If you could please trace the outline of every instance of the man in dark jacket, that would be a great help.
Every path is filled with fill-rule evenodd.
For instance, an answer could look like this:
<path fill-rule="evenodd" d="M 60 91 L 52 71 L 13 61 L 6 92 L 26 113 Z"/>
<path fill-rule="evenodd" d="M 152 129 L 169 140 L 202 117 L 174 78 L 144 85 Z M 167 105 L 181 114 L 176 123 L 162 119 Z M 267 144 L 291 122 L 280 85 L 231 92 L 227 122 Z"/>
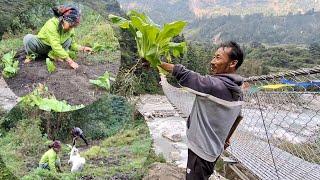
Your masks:
<path fill-rule="evenodd" d="M 71 134 L 73 138 L 73 147 L 76 143 L 76 140 L 80 137 L 82 139 L 83 139 L 87 146 L 89 145 L 88 142 L 85 137 L 82 130 L 78 127 L 74 127 L 71 131 Z"/>
<path fill-rule="evenodd" d="M 236 70 L 241 66 L 244 56 L 243 52 L 237 43 L 230 41 L 221 44 L 216 51 L 210 64 L 211 66 L 212 75 L 203 76 L 188 69 L 181 65 L 176 65 L 168 63 L 162 63 L 160 66 L 167 71 L 172 72 L 172 74 L 178 81 L 180 85 L 186 87 L 189 92 L 196 94 L 196 96 L 190 116 L 188 117 L 187 126 L 188 161 L 187 163 L 186 180 L 201 180 L 208 179 L 213 172 L 216 161 L 225 148 L 229 146 L 231 136 L 242 118 L 241 113 L 241 109 L 243 102 L 243 95 L 240 87 L 243 82 L 243 78 L 236 74 Z"/>

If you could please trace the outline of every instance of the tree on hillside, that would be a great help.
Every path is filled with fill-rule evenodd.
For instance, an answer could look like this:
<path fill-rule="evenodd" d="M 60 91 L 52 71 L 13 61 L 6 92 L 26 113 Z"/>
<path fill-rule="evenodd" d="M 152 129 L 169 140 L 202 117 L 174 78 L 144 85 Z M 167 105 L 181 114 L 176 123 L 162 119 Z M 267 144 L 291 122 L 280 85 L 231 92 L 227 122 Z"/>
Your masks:
<path fill-rule="evenodd" d="M 51 7 L 55 5 L 55 2 L 46 0 L 27 0 L 23 1 L 17 0 L 13 0 L 9 1 L 5 1 L 0 3 L 0 35 L 7 31 L 11 31 L 13 34 L 27 28 L 31 28 L 34 29 L 42 26 L 45 20 L 52 15 L 52 11 L 50 11 Z"/>
<path fill-rule="evenodd" d="M 212 18 L 202 19 L 198 19 L 189 24 L 188 29 L 189 34 L 187 34 L 188 39 L 203 42 L 210 40 L 220 33 L 220 37 L 223 41 L 230 40 L 234 40 L 243 43 L 249 43 L 254 41 L 271 44 L 286 44 L 290 43 L 307 44 L 312 42 L 320 37 L 320 27 L 318 21 L 320 18 L 320 12 L 315 12 L 312 14 L 305 14 L 285 16 L 265 16 L 262 14 L 256 14 L 241 16 L 232 15 L 230 16 L 220 16 Z"/>
<path fill-rule="evenodd" d="M 320 44 L 318 43 L 311 43 L 309 46 L 309 51 L 311 55 L 312 58 L 320 60 Z"/>
<path fill-rule="evenodd" d="M 270 71 L 270 69 L 262 61 L 254 60 L 245 60 L 242 66 L 239 68 L 238 73 L 242 75 L 244 77 L 256 76 L 261 75 L 265 75 L 269 73 Z"/>

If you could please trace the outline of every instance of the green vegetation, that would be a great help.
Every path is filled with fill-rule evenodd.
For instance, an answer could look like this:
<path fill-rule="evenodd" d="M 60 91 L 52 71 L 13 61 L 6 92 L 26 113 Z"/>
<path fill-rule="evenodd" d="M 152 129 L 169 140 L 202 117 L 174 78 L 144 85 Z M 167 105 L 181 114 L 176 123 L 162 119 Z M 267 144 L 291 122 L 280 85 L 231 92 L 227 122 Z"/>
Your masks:
<path fill-rule="evenodd" d="M 179 0 L 165 0 L 161 1 L 155 0 L 118 0 L 122 7 L 126 10 L 130 10 L 134 9 L 142 12 L 146 12 L 148 16 L 155 20 L 156 23 L 161 23 L 170 22 L 177 19 L 192 21 L 198 19 L 209 17 L 213 17 L 227 15 L 248 15 L 256 13 L 260 13 L 266 15 L 277 16 L 281 16 L 289 14 L 294 14 L 306 12 L 307 13 L 320 10 L 320 5 L 318 1 L 302 0 L 279 1 L 243 0 L 227 0 L 229 1 L 221 0 L 195 0 L 191 1 Z"/>
<path fill-rule="evenodd" d="M 114 32 L 111 26 L 101 15 L 97 14 L 97 12 L 86 6 L 84 6 L 81 18 L 81 22 L 80 26 L 76 28 L 76 38 L 78 44 L 87 46 L 91 47 L 96 51 L 92 54 L 88 55 L 84 55 L 88 63 L 102 62 L 107 61 L 112 62 L 119 61 L 121 54 L 119 50 L 119 44 L 118 40 L 115 36 Z M 78 53 L 81 54 L 83 53 Z"/>
<path fill-rule="evenodd" d="M 64 143 L 62 151 L 59 155 L 61 159 L 63 169 L 63 173 L 55 173 L 44 170 L 36 169 L 41 156 L 47 149 L 46 145 L 50 143 L 46 135 L 43 135 L 41 125 L 42 120 L 38 118 L 24 119 L 18 122 L 16 126 L 6 133 L 0 140 L 0 155 L 3 159 L 6 169 L 0 169 L 2 171 L 7 173 L 0 173 L 0 179 L 7 177 L 10 178 L 18 177 L 20 179 L 62 179 L 77 179 L 81 177 L 89 177 L 103 179 L 122 177 L 128 179 L 141 179 L 146 172 L 148 166 L 154 162 L 164 162 L 164 159 L 155 155 L 151 148 L 151 139 L 148 128 L 141 116 L 127 122 L 124 126 L 116 131 L 109 137 L 101 140 L 98 145 L 93 145 L 88 149 L 81 151 L 81 156 L 86 157 L 86 164 L 82 173 L 70 174 L 70 166 L 66 164 L 69 157 L 67 153 L 70 151 Z M 109 125 L 109 129 L 116 125 Z M 86 135 L 91 133 L 84 131 Z M 92 114 L 86 114 L 91 117 Z M 92 144 L 96 143 L 92 140 Z M 71 140 L 65 142 L 71 142 Z"/>
<path fill-rule="evenodd" d="M 56 66 L 55 66 L 54 62 L 53 62 L 48 58 L 46 58 L 46 63 L 48 72 L 51 73 L 55 71 L 56 70 Z"/>
<path fill-rule="evenodd" d="M 111 46 L 105 45 L 101 45 L 97 43 L 93 43 L 93 44 L 92 48 L 93 52 L 99 52 L 103 51 L 107 49 L 112 49 L 113 50 Z"/>
<path fill-rule="evenodd" d="M 320 47 L 319 43 L 313 43 L 307 47 L 294 45 L 268 46 L 256 42 L 249 44 L 243 44 L 242 47 L 246 53 L 244 64 L 239 68 L 238 73 L 246 77 L 252 76 L 256 76 L 265 74 L 281 72 L 289 70 L 293 70 L 301 68 L 311 68 L 320 64 L 320 59 L 317 53 L 320 52 Z M 217 46 L 211 45 L 207 43 L 188 42 L 188 51 L 183 58 L 178 58 L 173 60 L 174 63 L 179 63 L 184 65 L 188 68 L 202 74 L 208 74 L 210 68 L 209 64 L 212 58 L 214 52 Z"/>
<path fill-rule="evenodd" d="M 46 148 L 46 141 L 48 141 L 42 134 L 39 127 L 41 122 L 39 119 L 22 119 L 17 125 L 14 129 L 9 132 L 3 137 L 0 140 L 1 147 L 0 150 L 0 155 L 5 163 L 7 168 L 17 177 L 21 177 L 32 168 L 36 167 L 41 156 L 42 152 L 44 152 Z"/>
<path fill-rule="evenodd" d="M 96 178 L 100 179 L 121 177 L 139 179 L 144 175 L 150 163 L 157 161 L 165 161 L 157 156 L 151 150 L 151 138 L 147 127 L 143 119 L 139 117 L 134 120 L 132 118 L 132 108 L 129 106 L 124 98 L 110 95 L 103 98 L 97 102 L 80 110 L 67 113 L 51 113 L 39 111 L 35 108 L 28 108 L 21 104 L 17 106 L 7 115 L 0 121 L 1 127 L 0 153 L 0 157 L 4 157 L 3 162 L 5 169 L 1 168 L 1 172 L 0 179 L 5 178 L 13 179 L 15 175 L 20 179 L 61 179 Z M 101 139 L 101 143 L 94 145 L 88 150 L 84 150 L 81 154 L 86 158 L 87 162 L 83 172 L 73 174 L 69 173 L 70 168 L 67 164 L 68 152 L 67 148 L 62 148 L 64 149 L 60 154 L 62 161 L 64 173 L 54 173 L 44 170 L 36 169 L 39 160 L 42 154 L 47 150 L 48 138 L 53 138 L 61 140 L 65 142 L 71 142 L 69 131 L 74 126 L 78 126 L 83 129 L 88 139 L 94 144 L 96 139 Z M 46 129 L 48 124 L 51 125 L 50 131 Z M 109 136 L 111 138 L 102 139 Z M 127 163 L 129 158 L 131 163 Z"/>
<path fill-rule="evenodd" d="M 261 45 L 257 47 L 253 47 L 251 46 L 245 46 L 246 56 L 245 62 L 244 62 L 243 66 L 239 69 L 242 74 L 248 77 L 249 76 L 265 74 L 284 71 L 289 70 L 293 70 L 301 68 L 310 68 L 320 64 L 320 59 L 310 53 L 310 48 L 301 47 L 294 45 L 276 46 L 268 47 Z M 318 47 L 314 46 L 313 48 L 315 49 Z"/>
<path fill-rule="evenodd" d="M 13 51 L 10 52 L 4 55 L 1 59 L 0 65 L 2 68 L 2 73 L 3 77 L 8 78 L 10 78 L 14 76 L 18 72 L 19 68 L 19 63 L 18 61 L 14 59 L 15 52 Z"/>
<path fill-rule="evenodd" d="M 287 141 L 281 140 L 281 143 L 278 144 L 278 147 L 283 150 L 291 154 L 307 161 L 313 163 L 319 164 L 320 162 L 320 158 L 318 153 L 319 151 L 318 147 L 319 148 L 318 144 L 314 143 L 302 143 L 294 144 Z"/>
<path fill-rule="evenodd" d="M 90 84 L 91 83 L 99 87 L 103 88 L 107 90 L 109 90 L 111 85 L 110 84 L 110 76 L 108 72 L 107 71 L 101 76 L 97 78 L 99 79 L 95 80 L 90 80 Z"/>
<path fill-rule="evenodd" d="M 18 47 L 22 47 L 22 40 L 23 40 L 21 36 L 22 36 L 22 35 L 18 37 L 14 36 L 12 36 L 9 38 L 5 40 L 1 40 L 0 43 L 0 55 L 1 57 L 5 54 L 13 50 L 14 49 L 18 49 Z"/>
<path fill-rule="evenodd" d="M 162 1 L 154 0 L 147 0 L 149 1 L 141 0 L 118 0 L 119 2 L 126 11 L 134 9 L 139 11 L 140 12 L 146 12 L 148 16 L 152 18 L 155 22 L 159 24 L 163 24 L 167 22 L 171 22 L 177 20 L 177 19 L 182 20 L 191 20 L 196 17 L 195 16 L 190 8 L 189 1 L 179 0 L 173 0 L 175 1 L 170 0 L 170 2 L 167 0 Z"/>
<path fill-rule="evenodd" d="M 1 40 L 3 33 L 7 31 L 7 34 L 12 34 L 14 35 L 24 31 L 25 32 L 36 29 L 42 26 L 44 21 L 52 15 L 50 9 L 55 3 L 55 1 L 41 0 L 27 0 L 23 1 L 17 0 L 11 0 L 9 1 L 2 1 L 0 4 L 0 40 Z M 2 39 L 8 39 L 6 33 Z"/>
<path fill-rule="evenodd" d="M 17 122 L 23 119 L 27 119 L 30 117 L 35 117 L 40 118 L 42 122 L 41 127 L 50 139 L 70 140 L 70 130 L 75 126 L 81 127 L 81 129 L 85 132 L 87 137 L 92 140 L 105 138 L 115 134 L 118 130 L 122 128 L 125 123 L 131 120 L 132 108 L 127 102 L 125 98 L 112 95 L 106 95 L 94 103 L 76 111 L 71 111 L 63 113 L 51 112 L 44 111 L 35 107 L 25 106 L 23 102 L 19 104 L 10 111 L 0 122 L 0 129 L 8 131 L 16 126 Z"/>
<path fill-rule="evenodd" d="M 185 42 L 175 43 L 170 41 L 173 37 L 179 35 L 182 31 L 186 24 L 186 22 L 180 21 L 176 21 L 171 23 L 165 24 L 162 29 L 157 25 L 147 16 L 141 13 L 133 11 L 129 11 L 128 14 L 130 20 L 117 16 L 113 15 L 109 15 L 109 17 L 113 23 L 118 24 L 121 28 L 129 30 L 136 40 L 138 51 L 139 56 L 143 59 L 149 61 L 152 67 L 156 67 L 161 64 L 160 59 L 163 55 L 168 61 L 171 61 L 171 55 L 178 57 L 186 51 L 186 46 Z"/>
<path fill-rule="evenodd" d="M 77 110 L 84 107 L 84 105 L 73 106 L 69 105 L 66 101 L 61 101 L 57 100 L 54 96 L 49 94 L 48 92 L 48 88 L 42 85 L 39 85 L 33 92 L 28 95 L 24 96 L 21 101 L 24 105 L 29 106 L 37 106 L 40 110 L 58 112 L 66 112 L 70 111 Z"/>
<path fill-rule="evenodd" d="M 42 87 L 34 92 L 30 95 L 23 98 L 23 103 L 19 104 L 14 108 L 0 120 L 0 130 L 1 134 L 0 143 L 0 157 L 6 157 L 0 163 L 4 164 L 7 169 L 1 169 L 0 179 L 7 178 L 14 179 L 14 175 L 19 179 L 66 179 L 93 178 L 97 179 L 118 178 L 126 178 L 141 179 L 149 164 L 156 161 L 164 161 L 163 158 L 157 157 L 151 149 L 151 138 L 147 127 L 143 119 L 140 117 L 133 119 L 133 107 L 127 102 L 125 98 L 109 94 L 94 103 L 76 111 L 61 112 L 68 108 L 65 104 L 58 103 L 51 100 L 52 96 Z M 93 63 L 101 61 L 114 61 L 119 60 L 120 54 L 118 41 L 110 25 L 106 24 L 103 16 L 98 16 L 95 11 L 85 6 L 80 6 L 82 10 L 82 15 L 81 24 L 76 30 L 76 38 L 78 43 L 82 45 L 88 45 L 95 48 L 95 52 L 90 55 L 86 55 L 80 52 L 75 55 L 79 58 L 86 58 L 88 63 Z M 81 127 L 90 143 L 95 144 L 88 150 L 85 149 L 80 153 L 87 158 L 87 163 L 83 172 L 73 174 L 69 173 L 70 167 L 66 164 L 68 156 L 68 150 L 64 147 L 60 155 L 64 169 L 64 173 L 54 173 L 44 170 L 36 169 L 41 156 L 47 149 L 46 146 L 51 139 L 57 139 L 61 140 L 65 143 L 71 142 L 70 129 L 75 126 Z M 24 29 L 6 34 L 4 39 L 0 43 L 0 53 L 1 55 L 13 49 L 19 49 L 22 45 L 22 38 L 27 30 Z M 108 144 L 121 137 L 130 137 L 130 141 L 127 138 L 121 139 L 116 145 Z M 40 27 L 51 15 L 42 19 Z M 85 2 L 85 4 L 92 4 L 96 2 Z M 125 40 L 120 36 L 121 42 L 126 42 Z M 100 3 L 106 4 L 104 0 Z M 131 163 L 127 163 L 129 159 Z"/>
<path fill-rule="evenodd" d="M 133 46 L 134 40 L 128 38 L 127 40 L 131 45 L 131 49 L 127 48 L 129 50 L 124 51 L 122 58 L 123 68 L 118 75 L 117 80 L 112 91 L 113 92 L 123 96 L 129 96 L 141 93 L 157 93 L 161 92 L 160 88 L 158 84 L 159 80 L 159 74 L 154 71 L 147 70 L 143 67 L 142 62 L 147 61 L 151 64 L 152 67 L 156 67 L 161 63 L 160 58 L 164 57 L 169 61 L 171 61 L 171 56 L 177 57 L 186 52 L 186 42 L 172 42 L 173 37 L 179 35 L 187 23 L 182 21 L 178 21 L 166 24 L 161 28 L 157 25 L 148 17 L 143 14 L 138 13 L 134 11 L 130 11 L 128 14 L 130 20 L 114 15 L 109 15 L 109 18 L 117 25 L 124 29 L 128 29 L 130 34 L 135 38 L 135 46 Z M 133 54 L 134 51 L 138 51 L 139 57 Z M 123 33 L 126 37 L 131 35 Z M 127 56 L 132 56 L 131 58 Z"/>
<path fill-rule="evenodd" d="M 319 26 L 315 26 L 320 18 L 320 7 L 319 2 L 305 0 L 285 1 L 279 1 L 275 2 L 267 1 L 256 1 L 232 0 L 227 2 L 223 1 L 199 1 L 167 0 L 163 1 L 151 0 L 146 1 L 142 0 L 119 0 L 122 6 L 128 10 L 134 9 L 141 12 L 145 12 L 157 23 L 171 22 L 177 19 L 186 20 L 190 22 L 185 33 L 188 40 L 204 42 L 210 42 L 216 38 L 223 40 L 234 40 L 243 43 L 249 43 L 253 41 L 257 41 L 265 43 L 278 44 L 287 44 L 291 43 L 304 44 L 309 44 L 318 39 L 320 30 Z"/>
<path fill-rule="evenodd" d="M 12 173 L 6 166 L 2 159 L 1 155 L 0 157 L 0 178 L 3 179 L 10 179 L 15 180 L 17 179 Z"/>
<path fill-rule="evenodd" d="M 319 42 L 320 31 L 319 26 L 314 26 L 320 17 L 320 12 L 315 12 L 310 14 L 300 14 L 284 16 L 265 16 L 262 14 L 255 14 L 242 16 L 238 15 L 219 16 L 212 18 L 197 20 L 193 21 L 188 27 L 187 33 L 187 39 L 192 41 L 207 42 L 212 40 L 220 40 L 224 41 L 229 40 L 233 40 L 242 43 L 260 42 L 270 44 L 310 44 L 315 42 Z"/>
<path fill-rule="evenodd" d="M 102 51 L 99 51 L 89 55 L 79 52 L 79 53 L 72 51 L 69 52 L 70 56 L 76 60 L 79 58 L 85 58 L 89 63 L 109 61 L 111 62 L 118 61 L 121 55 L 119 48 L 119 43 L 110 24 L 101 16 L 98 13 L 87 6 L 80 6 L 82 13 L 80 26 L 75 29 L 76 35 L 75 39 L 76 39 L 78 44 L 87 46 L 94 47 L 94 45 L 100 45 L 106 48 Z M 40 16 L 37 20 L 33 22 L 38 24 L 36 25 L 30 25 L 31 29 L 24 23 L 19 21 L 21 23 L 21 29 L 16 29 L 14 33 L 8 32 L 0 42 L 0 55 L 1 57 L 6 53 L 12 50 L 16 50 L 20 49 L 23 45 L 22 41 L 24 36 L 28 33 L 36 34 L 47 20 L 53 16 L 51 8 L 55 2 L 49 2 L 45 0 L 37 0 L 33 2 L 32 6 L 29 6 L 29 1 L 24 3 L 16 3 L 19 4 L 23 4 L 22 7 L 28 6 L 28 10 L 25 15 L 27 20 L 32 20 L 27 17 L 29 12 L 40 11 L 34 14 L 34 16 Z M 19 9 L 19 11 L 24 8 L 20 9 L 13 5 L 12 7 Z M 45 15 L 43 14 L 45 10 Z"/>
<path fill-rule="evenodd" d="M 148 128 L 144 122 L 144 121 L 141 117 L 136 120 L 126 125 L 125 128 L 113 136 L 102 141 L 99 146 L 93 146 L 87 151 L 82 154 L 90 162 L 94 162 L 100 165 L 97 171 L 93 172 L 93 176 L 101 176 L 107 179 L 114 177 L 122 177 L 126 179 L 141 179 L 146 172 L 148 166 L 152 163 L 156 161 L 164 162 L 163 158 L 155 156 L 154 152 L 150 150 L 152 141 L 150 136 L 148 132 Z M 90 172 L 90 169 L 85 169 L 84 172 Z M 93 166 L 93 164 L 89 164 L 88 166 Z"/>
<path fill-rule="evenodd" d="M 212 58 L 213 54 L 214 51 L 216 47 L 207 43 L 188 42 L 188 51 L 183 58 L 177 58 L 172 62 L 177 63 L 185 65 L 187 68 L 200 73 L 204 75 L 205 74 L 209 74 L 209 70 L 210 68 L 209 64 Z M 184 37 L 183 36 L 181 37 L 177 37 L 176 40 L 179 41 L 183 41 Z"/>

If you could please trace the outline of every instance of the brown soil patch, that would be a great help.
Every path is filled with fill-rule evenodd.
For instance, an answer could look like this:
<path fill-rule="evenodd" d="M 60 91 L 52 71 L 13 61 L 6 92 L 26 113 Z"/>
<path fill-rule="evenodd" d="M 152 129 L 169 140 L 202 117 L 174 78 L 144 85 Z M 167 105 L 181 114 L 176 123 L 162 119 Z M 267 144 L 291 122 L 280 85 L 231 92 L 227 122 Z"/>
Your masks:
<path fill-rule="evenodd" d="M 142 179 L 144 180 L 156 180 L 154 179 L 161 180 L 184 180 L 185 178 L 185 170 L 171 164 L 165 163 L 154 163 L 154 165 L 153 163 L 149 169 L 148 173 L 149 174 Z"/>
<path fill-rule="evenodd" d="M 120 65 L 120 60 L 113 62 L 109 62 L 107 56 L 105 62 L 98 62 L 90 61 L 90 55 L 79 53 L 76 61 L 79 65 L 79 69 L 74 70 L 69 67 L 66 62 L 62 62 L 56 61 L 56 71 L 51 74 L 48 72 L 44 58 L 28 63 L 24 63 L 21 59 L 19 64 L 20 69 L 17 75 L 12 78 L 6 79 L 6 81 L 11 90 L 18 96 L 23 96 L 31 92 L 37 85 L 39 83 L 45 84 L 53 95 L 60 100 L 66 100 L 70 104 L 75 105 L 82 104 L 87 105 L 97 100 L 102 94 L 106 93 L 106 91 L 95 86 L 89 82 L 89 79 L 95 79 L 104 74 L 107 70 L 114 78 L 118 72 Z"/>

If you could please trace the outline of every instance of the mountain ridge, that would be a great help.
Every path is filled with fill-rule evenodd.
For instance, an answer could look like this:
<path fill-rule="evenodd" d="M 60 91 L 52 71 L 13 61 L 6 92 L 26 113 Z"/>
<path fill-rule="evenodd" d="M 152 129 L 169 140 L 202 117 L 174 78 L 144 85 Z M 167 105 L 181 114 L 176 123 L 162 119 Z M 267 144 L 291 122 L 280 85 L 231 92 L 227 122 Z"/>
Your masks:
<path fill-rule="evenodd" d="M 254 0 L 189 0 L 185 1 L 181 0 L 166 0 L 162 1 L 150 0 L 144 2 L 143 0 L 117 0 L 125 11 L 132 9 L 144 12 L 157 23 L 162 24 L 178 20 L 184 20 L 188 22 L 188 25 L 184 32 L 188 40 L 204 42 L 211 42 L 215 43 L 219 41 L 234 40 L 244 43 L 249 43 L 255 41 L 270 44 L 308 44 L 319 41 L 319 37 L 320 27 L 317 19 L 320 17 L 320 0 L 293 0 L 289 1 L 273 0 L 264 0 L 262 1 Z"/>
<path fill-rule="evenodd" d="M 293 0 L 289 1 L 275 0 L 262 0 L 264 1 L 256 0 L 186 0 L 164 0 L 160 2 L 155 0 L 148 0 L 147 2 L 143 0 L 118 0 L 122 8 L 126 10 L 131 9 L 135 9 L 143 11 L 149 13 L 151 17 L 159 10 L 164 12 L 168 15 L 176 14 L 172 17 L 182 17 L 184 13 L 187 17 L 185 18 L 199 18 L 216 16 L 225 15 L 245 15 L 257 13 L 261 13 L 265 15 L 270 15 L 277 16 L 286 15 L 291 13 L 296 14 L 296 13 L 303 14 L 313 9 L 315 11 L 320 11 L 320 0 Z M 168 11 L 165 9 L 175 9 L 182 12 L 179 14 L 178 12 Z"/>

